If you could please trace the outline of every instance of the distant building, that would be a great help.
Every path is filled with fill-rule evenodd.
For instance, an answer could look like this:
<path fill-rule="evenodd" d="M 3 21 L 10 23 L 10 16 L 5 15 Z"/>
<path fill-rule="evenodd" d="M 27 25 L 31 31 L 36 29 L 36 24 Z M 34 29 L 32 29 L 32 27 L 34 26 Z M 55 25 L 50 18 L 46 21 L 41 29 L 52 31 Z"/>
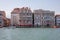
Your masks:
<path fill-rule="evenodd" d="M 39 9 L 38 10 L 34 10 L 34 25 L 38 25 L 37 26 L 39 25 L 43 27 L 53 27 L 55 24 L 55 20 L 54 11 L 45 10 Z"/>
<path fill-rule="evenodd" d="M 0 27 L 1 27 L 5 26 L 6 16 L 5 11 L 0 11 Z"/>
<path fill-rule="evenodd" d="M 38 27 L 42 26 L 42 17 L 41 10 L 34 10 L 34 26 L 36 27 L 40 26 Z"/>
<path fill-rule="evenodd" d="M 21 7 L 23 8 L 15 8 L 11 13 L 11 25 L 15 25 L 18 26 L 16 25 L 25 26 L 30 26 L 31 27 L 33 23 L 32 22 L 33 18 L 32 20 L 32 12 L 30 8 L 26 7 Z"/>
<path fill-rule="evenodd" d="M 55 18 L 55 23 L 56 27 L 60 27 L 60 15 L 56 15 Z"/>
<path fill-rule="evenodd" d="M 20 26 L 30 26 L 31 28 L 32 24 L 32 19 L 33 21 L 32 17 L 32 13 L 31 9 L 27 7 L 24 7 L 20 9 L 19 18 L 20 16 Z"/>
<path fill-rule="evenodd" d="M 24 26 L 28 27 L 31 27 L 33 25 L 37 27 L 53 27 L 55 24 L 55 15 L 54 11 L 44 10 L 41 9 L 35 10 L 32 12 L 30 8 L 26 7 L 21 7 L 23 8 L 15 8 L 11 13 L 11 25 L 17 25 L 15 26 L 20 25 L 20 27 L 24 27 L 22 26 L 26 27 Z"/>
<path fill-rule="evenodd" d="M 11 24 L 11 20 L 8 18 L 6 18 L 6 26 L 10 26 Z"/>
<path fill-rule="evenodd" d="M 43 12 L 43 23 L 41 23 L 47 27 L 53 27 L 55 24 L 55 15 L 54 11 L 49 11 L 47 10 Z"/>
<path fill-rule="evenodd" d="M 20 12 L 19 8 L 15 8 L 11 13 L 11 25 L 12 25 L 16 26 L 20 24 L 19 19 L 19 10 Z"/>

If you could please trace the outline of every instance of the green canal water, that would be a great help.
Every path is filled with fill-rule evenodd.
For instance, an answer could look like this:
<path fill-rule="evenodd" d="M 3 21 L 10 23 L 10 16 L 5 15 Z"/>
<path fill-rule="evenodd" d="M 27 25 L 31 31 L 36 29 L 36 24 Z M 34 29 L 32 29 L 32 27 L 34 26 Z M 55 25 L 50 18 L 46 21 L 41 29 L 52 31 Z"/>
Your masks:
<path fill-rule="evenodd" d="M 60 28 L 0 28 L 0 40 L 60 40 Z"/>

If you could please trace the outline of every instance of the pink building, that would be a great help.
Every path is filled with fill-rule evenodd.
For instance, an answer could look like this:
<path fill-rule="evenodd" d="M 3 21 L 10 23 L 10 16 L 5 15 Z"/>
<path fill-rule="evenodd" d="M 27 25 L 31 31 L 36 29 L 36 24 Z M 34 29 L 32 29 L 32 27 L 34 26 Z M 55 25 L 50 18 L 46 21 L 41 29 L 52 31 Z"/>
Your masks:
<path fill-rule="evenodd" d="M 19 12 L 20 22 L 20 26 L 32 26 L 32 19 L 33 21 L 32 16 L 32 12 L 30 8 L 26 7 L 22 7 L 21 9 L 20 7 L 20 14 Z"/>
<path fill-rule="evenodd" d="M 0 11 L 0 27 L 1 27 L 5 26 L 6 16 L 5 11 Z"/>
<path fill-rule="evenodd" d="M 15 25 L 26 26 L 32 26 L 32 19 L 33 21 L 32 16 L 32 12 L 30 8 L 26 7 L 21 7 L 23 8 L 15 8 L 11 13 L 11 25 Z"/>

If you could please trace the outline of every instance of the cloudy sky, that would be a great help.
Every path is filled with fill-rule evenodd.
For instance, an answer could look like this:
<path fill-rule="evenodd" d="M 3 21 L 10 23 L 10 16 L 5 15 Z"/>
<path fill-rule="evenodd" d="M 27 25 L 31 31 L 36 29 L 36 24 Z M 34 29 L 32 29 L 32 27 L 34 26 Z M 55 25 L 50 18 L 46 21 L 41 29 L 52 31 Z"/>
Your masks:
<path fill-rule="evenodd" d="M 14 8 L 19 7 L 19 8 L 24 7 L 28 7 L 34 10 L 35 9 L 41 9 L 48 10 L 55 11 L 55 14 L 60 14 L 60 0 L 0 0 L 0 10 L 2 10 L 6 12 L 6 16 L 7 18 L 11 18 L 11 12 Z"/>

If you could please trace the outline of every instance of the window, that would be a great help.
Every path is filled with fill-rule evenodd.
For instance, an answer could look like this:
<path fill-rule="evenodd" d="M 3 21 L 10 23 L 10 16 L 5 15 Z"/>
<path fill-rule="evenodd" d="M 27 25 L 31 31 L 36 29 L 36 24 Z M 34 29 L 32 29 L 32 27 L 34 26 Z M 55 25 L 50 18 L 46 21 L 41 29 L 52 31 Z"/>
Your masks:
<path fill-rule="evenodd" d="M 0 23 L 2 23 L 1 20 Z"/>
<path fill-rule="evenodd" d="M 31 13 L 26 13 L 26 15 L 31 15 Z"/>
<path fill-rule="evenodd" d="M 0 15 L 2 15 L 1 13 Z"/>
<path fill-rule="evenodd" d="M 32 22 L 30 20 L 26 20 L 28 21 L 26 22 L 30 24 Z"/>
<path fill-rule="evenodd" d="M 44 19 L 47 20 L 51 20 L 53 18 L 50 16 L 45 16 Z"/>
<path fill-rule="evenodd" d="M 36 19 L 40 19 L 40 15 L 35 15 L 34 18 Z"/>

